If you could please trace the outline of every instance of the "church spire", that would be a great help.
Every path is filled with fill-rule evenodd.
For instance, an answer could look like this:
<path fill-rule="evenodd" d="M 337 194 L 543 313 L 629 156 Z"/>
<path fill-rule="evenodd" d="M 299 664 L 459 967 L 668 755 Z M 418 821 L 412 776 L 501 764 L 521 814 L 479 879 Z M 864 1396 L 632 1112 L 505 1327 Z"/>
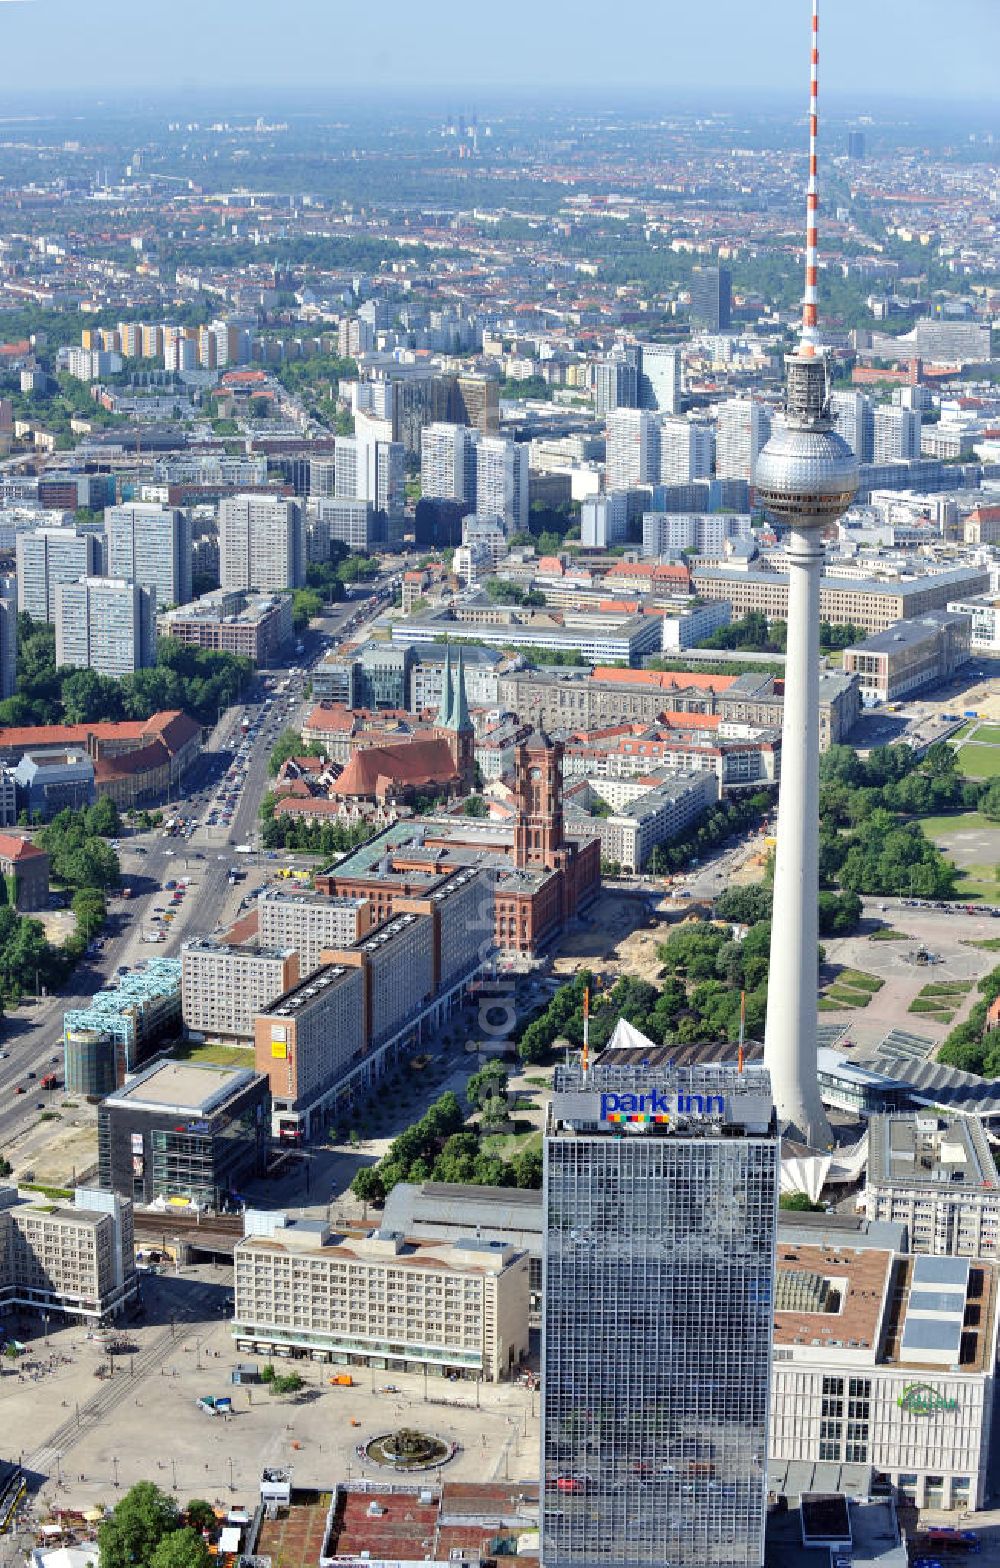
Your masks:
<path fill-rule="evenodd" d="M 459 646 L 458 661 L 454 687 L 454 696 L 449 721 L 450 728 L 461 734 L 473 731 L 468 705 L 465 678 L 463 649 Z"/>
<path fill-rule="evenodd" d="M 454 698 L 453 693 L 453 683 L 450 644 L 446 644 L 446 651 L 442 679 L 442 689 L 437 718 L 437 725 L 443 728 L 451 726 L 451 715 Z"/>

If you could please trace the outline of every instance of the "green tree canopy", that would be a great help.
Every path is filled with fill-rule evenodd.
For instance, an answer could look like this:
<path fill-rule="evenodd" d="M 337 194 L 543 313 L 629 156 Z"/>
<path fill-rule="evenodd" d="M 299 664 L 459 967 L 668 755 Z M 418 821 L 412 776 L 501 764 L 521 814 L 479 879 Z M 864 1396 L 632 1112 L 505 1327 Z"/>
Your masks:
<path fill-rule="evenodd" d="M 163 1539 L 178 1529 L 178 1513 L 173 1499 L 164 1493 L 153 1482 L 143 1481 L 133 1486 L 118 1503 L 110 1516 L 99 1525 L 98 1534 L 101 1568 L 138 1568 L 153 1564 L 155 1551 Z M 157 1568 L 187 1568 L 170 1562 L 157 1564 Z"/>

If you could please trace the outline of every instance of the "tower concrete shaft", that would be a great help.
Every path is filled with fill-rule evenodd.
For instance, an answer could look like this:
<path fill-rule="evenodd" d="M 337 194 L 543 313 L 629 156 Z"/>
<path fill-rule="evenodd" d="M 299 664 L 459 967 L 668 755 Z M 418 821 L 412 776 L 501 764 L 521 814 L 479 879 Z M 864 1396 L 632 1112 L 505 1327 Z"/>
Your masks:
<path fill-rule="evenodd" d="M 765 1062 L 771 1073 L 779 1117 L 812 1146 L 828 1147 L 832 1140 L 816 1077 L 817 1041 L 818 867 L 819 847 L 819 599 L 824 549 L 818 528 L 792 526 L 786 541 L 789 570 L 789 586 L 781 778 L 774 879 Z"/>

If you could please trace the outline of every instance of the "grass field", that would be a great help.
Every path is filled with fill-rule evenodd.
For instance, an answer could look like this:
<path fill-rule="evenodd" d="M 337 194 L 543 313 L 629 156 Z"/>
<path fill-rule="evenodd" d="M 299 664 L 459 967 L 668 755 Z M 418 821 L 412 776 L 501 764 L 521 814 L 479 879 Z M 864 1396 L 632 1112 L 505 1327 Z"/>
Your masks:
<path fill-rule="evenodd" d="M 870 934 L 869 940 L 876 942 L 912 941 L 914 939 L 908 936 L 904 933 L 891 928 L 882 928 Z"/>
<path fill-rule="evenodd" d="M 976 731 L 974 744 L 1000 745 L 1000 726 L 992 725 L 981 725 Z"/>
<path fill-rule="evenodd" d="M 484 1153 L 497 1155 L 508 1160 L 520 1153 L 532 1150 L 540 1150 L 542 1146 L 542 1133 L 538 1128 L 522 1134 L 500 1134 L 482 1138 L 480 1147 Z"/>
<path fill-rule="evenodd" d="M 934 839 L 945 838 L 961 832 L 977 831 L 996 832 L 1000 825 L 990 820 L 977 811 L 969 811 L 955 814 L 922 816 L 915 819 L 919 824 L 927 837 Z"/>
<path fill-rule="evenodd" d="M 230 1047 L 220 1043 L 198 1044 L 191 1042 L 179 1042 L 173 1049 L 171 1053 L 175 1059 L 193 1062 L 242 1068 L 253 1068 L 255 1064 L 255 1054 L 252 1047 Z"/>
<path fill-rule="evenodd" d="M 822 988 L 818 1003 L 820 1011 L 830 1011 L 840 1008 L 860 1009 L 866 1007 L 884 983 L 883 979 L 858 970 L 843 967 Z"/>
<path fill-rule="evenodd" d="M 836 983 L 840 985 L 844 985 L 874 994 L 882 988 L 884 982 L 882 978 L 857 970 L 845 968 L 838 973 Z"/>
<path fill-rule="evenodd" d="M 961 747 L 957 754 L 960 768 L 967 776 L 978 779 L 992 779 L 1000 776 L 1000 746 L 981 745 L 973 742 Z"/>
<path fill-rule="evenodd" d="M 991 903 L 1000 901 L 1000 883 L 997 878 L 997 868 L 992 865 L 972 865 L 960 868 L 962 873 L 956 884 L 956 893 L 959 898 L 976 899 Z"/>
<path fill-rule="evenodd" d="M 1000 937 L 989 938 L 970 941 L 962 945 L 968 945 L 977 949 L 989 952 L 996 952 L 1000 951 Z"/>

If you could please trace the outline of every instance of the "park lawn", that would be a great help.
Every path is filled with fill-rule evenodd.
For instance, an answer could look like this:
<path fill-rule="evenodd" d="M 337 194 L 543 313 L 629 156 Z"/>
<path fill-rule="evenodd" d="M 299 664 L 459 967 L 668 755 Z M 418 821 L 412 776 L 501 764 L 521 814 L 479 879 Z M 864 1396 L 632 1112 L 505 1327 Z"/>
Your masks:
<path fill-rule="evenodd" d="M 966 776 L 978 779 L 992 779 L 1000 776 L 1000 746 L 992 746 L 982 745 L 972 742 L 961 747 L 957 754 L 958 763 L 961 770 Z"/>
<path fill-rule="evenodd" d="M 253 1068 L 255 1064 L 255 1053 L 253 1047 L 231 1047 L 221 1043 L 206 1043 L 200 1044 L 186 1041 L 177 1043 L 171 1053 L 175 1059 L 199 1063 L 244 1068 Z"/>
<path fill-rule="evenodd" d="M 1000 745 L 1000 726 L 983 724 L 976 731 L 974 744 L 994 745 Z"/>
<path fill-rule="evenodd" d="M 858 970 L 846 968 L 839 971 L 836 977 L 836 984 L 840 986 L 847 986 L 874 994 L 881 989 L 884 983 L 883 979 Z"/>
<path fill-rule="evenodd" d="M 960 997 L 966 995 L 972 988 L 972 982 L 947 981 L 945 982 L 932 982 L 924 986 L 918 994 L 922 997 Z"/>
<path fill-rule="evenodd" d="M 542 1150 L 542 1131 L 533 1127 L 530 1131 L 524 1133 L 487 1135 L 481 1139 L 480 1148 L 484 1154 L 498 1155 L 507 1161 L 519 1154 L 532 1150 Z"/>
<path fill-rule="evenodd" d="M 876 942 L 912 941 L 914 939 L 903 932 L 890 928 L 882 928 L 870 934 L 869 940 Z"/>
<path fill-rule="evenodd" d="M 927 837 L 936 840 L 961 831 L 996 831 L 1000 824 L 991 821 L 977 810 L 951 814 L 920 816 L 915 819 Z"/>
<path fill-rule="evenodd" d="M 954 743 L 963 739 L 970 734 L 977 725 L 978 721 L 974 720 L 970 720 L 965 723 L 948 738 L 950 743 Z"/>
<path fill-rule="evenodd" d="M 977 940 L 970 940 L 964 944 L 983 951 L 992 952 L 1000 951 L 1000 937 L 994 937 Z"/>
<path fill-rule="evenodd" d="M 867 991 L 853 989 L 833 984 L 826 989 L 825 995 L 836 1002 L 841 1006 L 860 1009 L 866 1007 L 871 999 L 872 993 Z"/>
<path fill-rule="evenodd" d="M 911 1001 L 908 1008 L 909 1013 L 925 1016 L 939 1022 L 948 1023 L 953 1019 L 956 1009 L 947 1006 L 937 1005 L 947 999 L 935 998 L 923 998 L 919 996 Z"/>
<path fill-rule="evenodd" d="M 829 1012 L 842 1010 L 842 1004 L 835 1001 L 822 994 L 818 999 L 818 1012 Z"/>
<path fill-rule="evenodd" d="M 962 874 L 956 883 L 955 889 L 958 899 L 981 899 L 989 903 L 1000 902 L 1000 883 L 997 876 L 997 868 L 992 865 L 974 865 L 961 868 Z"/>

